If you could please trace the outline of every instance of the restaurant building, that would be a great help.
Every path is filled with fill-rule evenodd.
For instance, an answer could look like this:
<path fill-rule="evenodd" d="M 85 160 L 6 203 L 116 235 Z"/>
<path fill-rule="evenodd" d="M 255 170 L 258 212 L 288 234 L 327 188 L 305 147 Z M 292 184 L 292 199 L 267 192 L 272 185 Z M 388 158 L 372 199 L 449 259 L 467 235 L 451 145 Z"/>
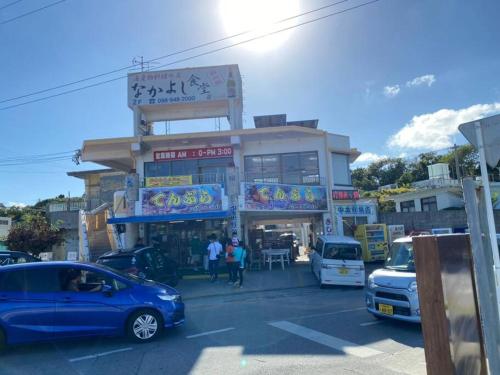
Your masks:
<path fill-rule="evenodd" d="M 134 137 L 90 140 L 84 141 L 81 159 L 126 173 L 123 190 L 115 192 L 114 217 L 108 219 L 108 225 L 120 226 L 125 233 L 123 247 L 132 247 L 139 241 L 145 244 L 157 243 L 164 247 L 183 266 L 201 267 L 208 235 L 216 234 L 220 238 L 228 238 L 234 231 L 252 249 L 279 246 L 280 241 L 297 241 L 306 246 L 320 234 L 343 234 L 343 216 L 365 218 L 358 220 L 371 223 L 376 221 L 376 209 L 370 202 L 359 204 L 359 196 L 351 184 L 350 165 L 360 153 L 350 147 L 349 137 L 330 133 L 318 128 L 319 120 L 289 121 L 285 114 L 254 117 L 254 128 L 242 128 L 242 108 L 241 79 L 237 65 L 222 66 L 158 72 L 137 73 L 129 75 L 129 105 L 134 112 Z M 153 134 L 154 123 L 159 121 L 217 117 L 228 117 L 230 130 L 161 135 Z M 165 93 L 176 88 L 178 93 Z"/>

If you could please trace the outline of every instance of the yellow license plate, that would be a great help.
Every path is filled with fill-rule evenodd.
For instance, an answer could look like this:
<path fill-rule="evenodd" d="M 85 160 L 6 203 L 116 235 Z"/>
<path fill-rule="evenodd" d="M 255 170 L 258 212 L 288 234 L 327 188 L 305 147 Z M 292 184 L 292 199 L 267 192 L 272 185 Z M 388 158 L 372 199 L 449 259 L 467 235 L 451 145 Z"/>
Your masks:
<path fill-rule="evenodd" d="M 394 315 L 393 308 L 393 306 L 384 304 L 379 304 L 378 310 L 382 313 L 388 315 Z"/>
<path fill-rule="evenodd" d="M 349 269 L 347 268 L 339 268 L 338 272 L 339 272 L 340 275 L 345 275 L 349 274 Z"/>

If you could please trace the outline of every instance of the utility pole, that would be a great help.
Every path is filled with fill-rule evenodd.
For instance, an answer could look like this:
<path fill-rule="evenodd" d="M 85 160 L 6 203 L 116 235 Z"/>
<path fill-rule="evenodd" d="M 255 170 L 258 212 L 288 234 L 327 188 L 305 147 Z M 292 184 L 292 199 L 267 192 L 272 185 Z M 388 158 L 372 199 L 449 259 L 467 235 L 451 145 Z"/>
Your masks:
<path fill-rule="evenodd" d="M 456 178 L 457 180 L 461 180 L 461 173 L 459 163 L 457 150 L 458 148 L 456 144 L 455 143 L 453 147 L 454 153 L 455 166 L 456 174 Z"/>

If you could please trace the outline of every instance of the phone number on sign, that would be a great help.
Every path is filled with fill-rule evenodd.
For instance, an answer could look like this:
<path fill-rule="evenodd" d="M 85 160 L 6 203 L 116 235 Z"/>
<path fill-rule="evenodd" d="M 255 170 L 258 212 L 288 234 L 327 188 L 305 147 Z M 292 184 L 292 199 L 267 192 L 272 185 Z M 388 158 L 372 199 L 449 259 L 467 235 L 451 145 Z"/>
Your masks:
<path fill-rule="evenodd" d="M 166 103 L 187 102 L 191 102 L 196 100 L 196 96 L 184 96 L 180 97 L 162 98 L 157 99 L 157 103 L 159 104 Z"/>

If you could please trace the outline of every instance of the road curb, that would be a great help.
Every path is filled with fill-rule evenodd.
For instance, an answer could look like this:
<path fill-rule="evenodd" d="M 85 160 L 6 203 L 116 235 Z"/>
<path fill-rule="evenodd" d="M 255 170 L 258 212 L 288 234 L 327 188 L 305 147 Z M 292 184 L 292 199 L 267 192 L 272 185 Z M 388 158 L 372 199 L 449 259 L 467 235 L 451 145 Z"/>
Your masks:
<path fill-rule="evenodd" d="M 194 300 L 208 298 L 227 296 L 235 296 L 255 293 L 275 291 L 282 290 L 286 290 L 306 288 L 313 287 L 319 285 L 316 283 L 313 283 L 305 285 L 287 287 L 281 288 L 273 288 L 254 290 L 246 290 L 242 291 L 236 288 L 232 293 L 217 293 L 204 295 L 200 296 L 190 297 L 182 297 L 184 301 Z"/>

